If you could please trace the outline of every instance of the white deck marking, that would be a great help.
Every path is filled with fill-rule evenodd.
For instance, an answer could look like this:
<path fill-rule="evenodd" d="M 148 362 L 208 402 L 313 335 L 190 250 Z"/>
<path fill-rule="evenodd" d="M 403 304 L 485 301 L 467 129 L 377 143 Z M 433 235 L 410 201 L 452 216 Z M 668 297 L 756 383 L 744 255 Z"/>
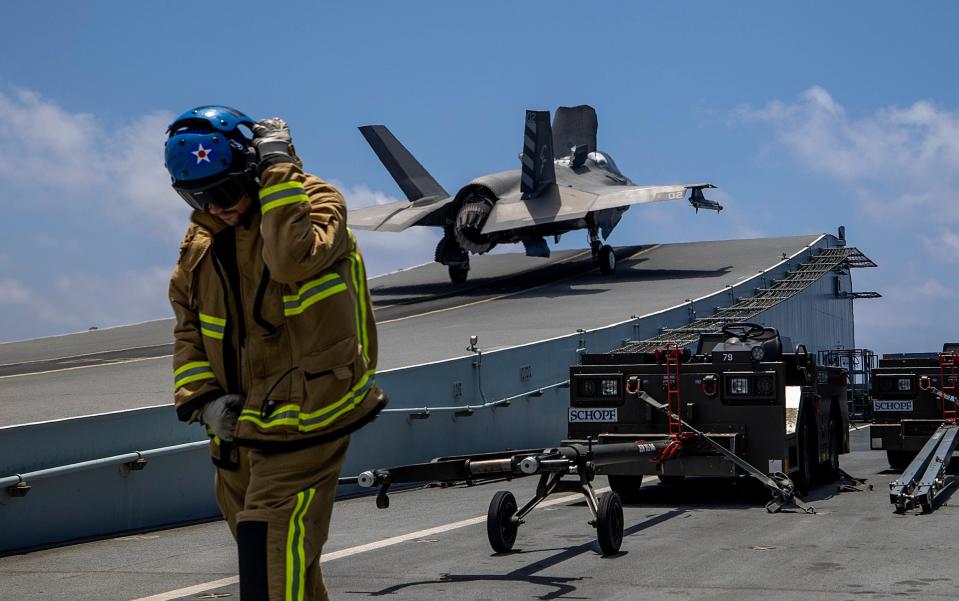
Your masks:
<path fill-rule="evenodd" d="M 0 376 L 0 380 L 5 379 L 31 376 L 47 374 L 75 370 L 114 366 L 124 364 L 160 359 L 168 359 L 173 357 L 173 354 L 150 357 L 140 358 L 107 362 L 90 365 L 78 366 L 42 371 Z"/>
<path fill-rule="evenodd" d="M 486 522 L 486 516 L 479 516 L 435 527 L 388 538 L 378 541 L 324 554 L 321 557 L 321 563 L 343 558 L 395 545 L 400 543 Z M 239 576 L 224 578 L 146 597 L 134 599 L 131 601 L 171 601 L 187 596 L 239 583 Z M 581 494 L 572 494 L 545 500 L 539 504 L 536 509 L 583 499 Z M 609 490 L 609 488 L 596 488 L 595 493 L 600 494 Z"/>

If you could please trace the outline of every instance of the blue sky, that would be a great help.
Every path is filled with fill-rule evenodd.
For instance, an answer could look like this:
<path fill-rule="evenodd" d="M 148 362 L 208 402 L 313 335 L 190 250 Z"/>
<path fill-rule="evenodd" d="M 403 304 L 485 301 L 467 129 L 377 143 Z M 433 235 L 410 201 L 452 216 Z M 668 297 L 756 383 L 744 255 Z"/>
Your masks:
<path fill-rule="evenodd" d="M 720 215 L 697 215 L 681 203 L 633 208 L 610 240 L 616 244 L 832 232 L 845 223 L 850 241 L 881 264 L 879 269 L 854 271 L 856 288 L 881 291 L 885 299 L 857 302 L 857 342 L 883 351 L 929 350 L 959 336 L 951 310 L 959 296 L 954 274 L 959 262 L 959 81 L 955 73 L 955 25 L 959 11 L 953 3 L 826 2 L 796 3 L 602 2 L 205 3 L 201 4 L 33 1 L 6 6 L 0 30 L 0 342 L 168 316 L 166 282 L 189 210 L 169 189 L 162 163 L 163 129 L 175 113 L 204 102 L 231 104 L 256 117 L 280 115 L 290 122 L 297 147 L 310 170 L 339 184 L 356 206 L 400 195 L 355 128 L 366 123 L 386 123 L 447 189 L 455 189 L 479 173 L 516 167 L 524 109 L 590 103 L 600 112 L 600 147 L 612 153 L 621 169 L 637 182 L 714 181 L 728 209 Z M 418 230 L 397 236 L 368 234 L 362 240 L 372 273 L 430 261 L 436 234 Z"/>

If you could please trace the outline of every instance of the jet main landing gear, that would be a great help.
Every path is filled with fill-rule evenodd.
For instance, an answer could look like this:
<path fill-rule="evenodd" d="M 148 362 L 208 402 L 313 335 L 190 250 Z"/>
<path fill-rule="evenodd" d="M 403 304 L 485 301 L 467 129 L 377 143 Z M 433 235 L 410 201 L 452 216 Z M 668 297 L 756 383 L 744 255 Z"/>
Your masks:
<path fill-rule="evenodd" d="M 606 275 L 610 275 L 614 273 L 616 269 L 617 262 L 614 249 L 609 245 L 602 244 L 599 240 L 591 241 L 592 257 L 594 262 L 599 268 L 601 274 Z"/>

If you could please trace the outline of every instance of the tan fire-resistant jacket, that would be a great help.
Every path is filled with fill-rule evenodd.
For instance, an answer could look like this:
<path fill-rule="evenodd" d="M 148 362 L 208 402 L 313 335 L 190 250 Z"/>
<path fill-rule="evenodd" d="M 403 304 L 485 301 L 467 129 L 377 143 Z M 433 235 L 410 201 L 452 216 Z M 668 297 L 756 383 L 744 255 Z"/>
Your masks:
<path fill-rule="evenodd" d="M 377 340 L 363 261 L 351 232 L 347 229 L 345 200 L 335 188 L 291 163 L 271 165 L 261 176 L 260 210 L 235 229 L 235 251 L 230 244 L 217 244 L 228 227 L 204 213 L 196 212 L 180 248 L 180 257 L 171 279 L 170 298 L 176 317 L 174 362 L 174 400 L 180 420 L 195 420 L 202 405 L 227 392 L 245 395 L 246 401 L 237 425 L 236 444 L 261 447 L 304 446 L 350 432 L 370 420 L 385 404 L 385 397 L 375 384 Z M 235 252 L 240 286 L 232 286 L 226 253 Z"/>

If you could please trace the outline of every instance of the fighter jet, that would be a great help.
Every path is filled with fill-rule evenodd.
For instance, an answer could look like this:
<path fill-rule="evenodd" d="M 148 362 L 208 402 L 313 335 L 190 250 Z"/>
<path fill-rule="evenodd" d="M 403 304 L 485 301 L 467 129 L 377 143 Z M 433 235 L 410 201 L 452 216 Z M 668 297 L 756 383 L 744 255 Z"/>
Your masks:
<path fill-rule="evenodd" d="M 358 129 L 409 200 L 351 210 L 347 221 L 354 229 L 396 232 L 415 226 L 438 227 L 444 232 L 435 252 L 435 261 L 448 267 L 450 280 L 456 284 L 467 280 L 470 254 L 484 254 L 498 244 L 523 243 L 527 256 L 548 257 L 551 252 L 544 237 L 552 236 L 557 243 L 563 233 L 585 228 L 594 260 L 603 274 L 612 274 L 617 266 L 613 247 L 604 244 L 630 205 L 685 199 L 696 209 L 722 211 L 721 204 L 704 198 L 703 189 L 716 187 L 709 183 L 661 185 L 636 185 L 622 173 L 608 153 L 597 150 L 598 115 L 590 105 L 558 108 L 551 125 L 549 111 L 526 111 L 523 150 L 519 157 L 521 169 L 484 175 L 471 181 L 451 195 L 438 183 L 384 125 L 367 125 Z"/>

